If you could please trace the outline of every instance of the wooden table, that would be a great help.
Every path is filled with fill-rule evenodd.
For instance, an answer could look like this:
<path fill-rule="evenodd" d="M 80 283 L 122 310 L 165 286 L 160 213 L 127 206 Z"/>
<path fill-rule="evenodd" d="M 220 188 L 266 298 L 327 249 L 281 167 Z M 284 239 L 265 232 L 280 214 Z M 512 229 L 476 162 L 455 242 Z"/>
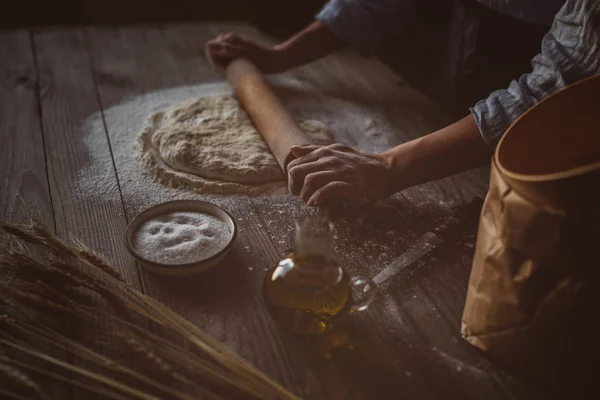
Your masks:
<path fill-rule="evenodd" d="M 116 126 L 103 111 L 134 96 L 157 90 L 222 80 L 212 72 L 203 53 L 203 42 L 221 31 L 235 28 L 255 36 L 251 28 L 217 24 L 109 28 L 49 29 L 0 33 L 0 217 L 19 221 L 32 214 L 62 237 L 74 237 L 113 260 L 131 285 L 154 296 L 225 343 L 297 394 L 308 399 L 511 399 L 527 397 L 530 391 L 516 379 L 499 370 L 460 337 L 460 322 L 472 258 L 476 216 L 467 224 L 471 237 L 462 242 L 442 247 L 414 267 L 384 284 L 370 309 L 349 318 L 330 334 L 303 339 L 279 332 L 266 312 L 260 291 L 265 269 L 274 265 L 293 243 L 293 218 L 307 211 L 305 206 L 293 198 L 249 198 L 228 204 L 241 229 L 231 254 L 221 266 L 191 279 L 166 279 L 144 272 L 127 253 L 122 236 L 128 222 L 145 206 L 135 202 L 115 160 L 104 169 L 88 169 L 93 156 L 83 138 L 88 133 L 83 123 L 92 114 L 103 116 L 103 128 L 93 154 L 111 160 Z M 339 222 L 336 256 L 350 273 L 372 276 L 409 247 L 419 236 L 435 226 L 448 211 L 486 193 L 486 170 L 475 171 L 407 190 L 376 206 L 361 208 Z M 293 76 L 331 96 L 344 92 L 351 101 L 369 105 L 395 122 L 395 132 L 387 133 L 390 146 L 437 129 L 447 122 L 435 107 L 380 63 L 344 52 L 293 72 Z M 88 167 L 87 180 L 101 182 L 106 189 L 84 198 L 74 194 L 80 172 Z M 221 197 L 195 195 L 223 203 Z"/>

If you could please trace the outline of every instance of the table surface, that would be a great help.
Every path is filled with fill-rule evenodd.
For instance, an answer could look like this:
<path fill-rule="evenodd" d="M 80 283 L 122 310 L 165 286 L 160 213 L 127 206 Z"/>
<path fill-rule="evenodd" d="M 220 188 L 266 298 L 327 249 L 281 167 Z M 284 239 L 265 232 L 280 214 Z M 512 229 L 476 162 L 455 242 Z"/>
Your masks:
<path fill-rule="evenodd" d="M 93 27 L 0 32 L 0 218 L 22 221 L 32 214 L 64 238 L 74 237 L 114 261 L 129 284 L 165 303 L 230 347 L 301 397 L 309 399 L 511 399 L 527 397 L 531 391 L 518 380 L 497 368 L 460 337 L 460 321 L 466 293 L 477 221 L 477 204 L 466 211 L 471 214 L 461 241 L 440 247 L 412 267 L 382 285 L 375 301 L 367 311 L 351 316 L 329 333 L 315 337 L 296 337 L 279 331 L 266 312 L 260 293 L 265 270 L 275 264 L 293 244 L 293 218 L 309 211 L 293 196 L 241 198 L 234 202 L 222 197 L 199 194 L 174 194 L 170 198 L 205 198 L 223 204 L 238 221 L 239 236 L 224 264 L 197 277 L 182 279 L 157 277 L 143 270 L 125 250 L 123 235 L 128 222 L 147 205 L 139 203 L 140 191 L 152 202 L 163 200 L 123 180 L 123 164 L 112 158 L 118 126 L 105 111 L 133 97 L 165 89 L 223 81 L 213 73 L 203 53 L 203 42 L 219 32 L 233 29 L 256 35 L 252 28 L 222 23 L 124 27 Z M 406 190 L 377 205 L 351 210 L 339 223 L 335 255 L 350 274 L 373 276 L 455 208 L 485 194 L 487 179 L 485 168 Z M 383 132 L 386 146 L 394 145 L 437 129 L 448 121 L 430 102 L 377 61 L 365 59 L 350 52 L 342 52 L 288 74 L 325 95 L 368 106 L 376 114 L 389 120 L 393 129 Z M 92 150 L 85 139 L 90 133 L 84 122 L 92 115 L 100 116 L 101 128 Z M 83 169 L 89 182 L 102 182 L 102 188 L 87 196 L 75 195 Z M 94 168 L 94 156 L 113 160 L 102 168 Z M 341 140 L 355 145 L 350 134 Z M 66 397 L 88 398 L 75 392 Z"/>

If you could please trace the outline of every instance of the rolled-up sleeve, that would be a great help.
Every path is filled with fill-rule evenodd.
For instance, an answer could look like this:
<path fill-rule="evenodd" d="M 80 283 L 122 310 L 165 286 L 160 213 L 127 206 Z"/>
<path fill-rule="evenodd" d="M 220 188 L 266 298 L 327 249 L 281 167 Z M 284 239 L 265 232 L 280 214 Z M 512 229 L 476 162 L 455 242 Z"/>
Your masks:
<path fill-rule="evenodd" d="M 369 55 L 376 51 L 386 36 L 391 34 L 413 17 L 417 0 L 330 0 L 317 15 L 316 19 L 324 23 L 331 31 L 348 45 L 363 54 Z"/>
<path fill-rule="evenodd" d="M 600 2 L 596 0 L 568 0 L 556 15 L 550 31 L 542 39 L 541 53 L 532 59 L 532 72 L 522 76 L 517 80 L 512 81 L 508 88 L 495 91 L 486 99 L 480 101 L 470 110 L 486 143 L 494 148 L 506 129 L 522 114 L 541 100 L 555 92 L 577 81 L 600 73 Z"/>

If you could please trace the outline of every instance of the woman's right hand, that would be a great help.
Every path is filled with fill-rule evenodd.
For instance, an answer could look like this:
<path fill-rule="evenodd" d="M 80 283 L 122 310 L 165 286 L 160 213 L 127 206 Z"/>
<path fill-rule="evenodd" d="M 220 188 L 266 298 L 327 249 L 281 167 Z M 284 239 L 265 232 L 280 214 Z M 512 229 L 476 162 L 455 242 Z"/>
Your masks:
<path fill-rule="evenodd" d="M 294 158 L 287 166 L 289 190 L 293 194 L 299 195 L 309 206 L 318 206 L 331 199 L 341 199 L 353 204 L 360 204 L 376 201 L 389 195 L 398 190 L 398 183 L 393 174 L 390 161 L 385 155 L 365 153 L 340 144 L 335 144 L 327 146 L 317 146 L 313 145 L 299 146 L 294 146 L 289 150 Z"/>
<path fill-rule="evenodd" d="M 227 66 L 232 61 L 236 58 L 243 58 L 247 59 L 256 65 L 259 70 L 264 73 L 274 73 L 281 72 L 285 69 L 282 62 L 283 58 L 280 53 L 275 47 L 260 43 L 243 37 L 233 32 L 221 34 L 206 43 L 206 51 L 212 62 L 216 72 L 221 73 Z"/>

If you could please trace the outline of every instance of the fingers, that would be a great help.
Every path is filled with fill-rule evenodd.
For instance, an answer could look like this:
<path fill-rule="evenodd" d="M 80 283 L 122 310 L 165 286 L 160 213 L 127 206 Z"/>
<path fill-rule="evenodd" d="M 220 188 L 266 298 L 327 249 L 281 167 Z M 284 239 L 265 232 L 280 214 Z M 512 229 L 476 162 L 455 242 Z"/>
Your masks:
<path fill-rule="evenodd" d="M 317 149 L 322 146 L 312 145 L 305 145 L 303 146 L 292 146 L 290 149 L 290 153 L 296 158 L 303 156 Z"/>
<path fill-rule="evenodd" d="M 242 46 L 225 43 L 211 43 L 207 44 L 208 53 L 212 56 L 218 56 L 223 57 L 234 58 L 243 55 L 245 49 Z"/>
<path fill-rule="evenodd" d="M 301 157 L 319 148 L 319 146 L 313 145 L 309 145 L 307 146 L 292 146 L 289 153 L 292 157 L 286 166 L 286 171 L 288 171 L 295 166 L 299 165 L 299 162 L 294 163 L 293 161 L 300 157 Z"/>
<path fill-rule="evenodd" d="M 290 181 L 290 192 L 297 194 L 310 206 L 315 206 L 320 205 L 328 200 L 336 198 L 340 198 L 348 200 L 351 204 L 363 204 L 367 199 L 365 192 L 357 190 L 356 186 L 344 181 L 349 179 L 349 175 L 341 171 L 329 170 L 323 170 L 316 162 L 297 166 Z"/>
<path fill-rule="evenodd" d="M 317 190 L 331 182 L 336 181 L 340 179 L 340 173 L 333 171 L 329 170 L 325 171 L 314 172 L 307 175 L 304 179 L 302 187 L 300 191 L 300 196 L 304 202 L 308 202 L 309 200 Z"/>
<path fill-rule="evenodd" d="M 245 41 L 244 40 L 241 36 L 240 36 L 234 32 L 229 32 L 224 34 L 223 33 L 222 39 L 223 41 L 234 44 L 239 44 Z"/>
<path fill-rule="evenodd" d="M 290 166 L 293 162 L 292 160 L 288 166 L 288 188 L 291 193 L 296 195 L 300 194 L 302 187 L 303 187 L 305 178 L 308 174 L 317 172 L 325 170 L 323 163 L 309 162 L 294 166 L 291 169 Z"/>
<path fill-rule="evenodd" d="M 240 36 L 232 32 L 227 33 L 219 35 L 215 38 L 207 42 L 207 46 L 211 49 L 217 49 L 227 47 L 233 47 L 242 48 L 246 44 L 246 40 Z"/>
<path fill-rule="evenodd" d="M 295 157 L 287 166 L 288 171 L 300 165 L 313 162 L 322 159 L 328 158 L 341 160 L 347 158 L 347 154 L 343 153 L 351 153 L 355 151 L 341 144 L 333 144 L 335 145 L 323 146 L 310 145 L 302 146 L 292 146 L 290 149 L 291 154 Z"/>
<path fill-rule="evenodd" d="M 288 188 L 292 194 L 300 194 L 301 190 L 305 184 L 304 181 L 306 176 L 312 173 L 329 170 L 337 170 L 338 176 L 342 176 L 342 169 L 343 160 L 346 156 L 342 153 L 352 150 L 340 144 L 335 144 L 328 146 L 318 146 L 314 145 L 294 146 L 290 149 L 291 154 L 295 157 L 287 166 L 288 176 Z"/>
<path fill-rule="evenodd" d="M 303 146 L 301 147 L 295 146 L 292 147 L 298 156 L 288 164 L 288 171 L 298 166 L 316 161 L 322 158 L 333 155 L 333 151 L 327 147 L 319 146 Z M 291 155 L 294 155 L 293 151 Z"/>
<path fill-rule="evenodd" d="M 308 206 L 318 206 L 331 199 L 343 199 L 348 201 L 353 204 L 360 204 L 365 202 L 364 195 L 357 191 L 355 187 L 348 183 L 339 181 L 333 181 L 320 188 L 314 192 L 307 202 Z"/>
<path fill-rule="evenodd" d="M 219 42 L 208 42 L 206 47 L 207 51 L 213 55 L 226 55 L 224 54 L 225 50 L 225 47 L 223 43 Z"/>
<path fill-rule="evenodd" d="M 206 53 L 212 67 L 215 72 L 219 74 L 222 74 L 227 66 L 233 59 L 229 57 L 224 57 L 216 54 L 207 49 Z"/>
<path fill-rule="evenodd" d="M 292 146 L 290 149 L 290 153 L 296 158 L 301 157 L 316 150 L 323 149 L 322 152 L 325 153 L 334 151 L 349 152 L 355 151 L 354 150 L 340 143 L 336 143 L 331 145 L 326 146 L 318 145 L 312 145 Z"/>
<path fill-rule="evenodd" d="M 224 69 L 234 58 L 243 56 L 244 50 L 244 39 L 233 32 L 226 33 L 221 33 L 215 38 L 206 43 L 206 52 L 213 64 L 215 70 L 220 69 Z"/>
<path fill-rule="evenodd" d="M 219 43 L 229 43 L 238 44 L 244 41 L 242 37 L 238 35 L 234 32 L 228 32 L 226 33 L 222 33 L 210 41 L 210 42 Z"/>
<path fill-rule="evenodd" d="M 339 197 L 344 198 L 353 203 L 364 203 L 367 195 L 357 190 L 356 186 L 349 183 L 354 181 L 353 175 L 356 168 L 356 158 L 360 156 L 359 152 L 340 144 L 335 144 L 328 146 L 317 146 L 313 145 L 301 146 L 293 146 L 289 151 L 295 158 L 288 165 L 288 187 L 291 193 L 298 195 L 311 206 L 320 204 L 329 199 Z"/>

